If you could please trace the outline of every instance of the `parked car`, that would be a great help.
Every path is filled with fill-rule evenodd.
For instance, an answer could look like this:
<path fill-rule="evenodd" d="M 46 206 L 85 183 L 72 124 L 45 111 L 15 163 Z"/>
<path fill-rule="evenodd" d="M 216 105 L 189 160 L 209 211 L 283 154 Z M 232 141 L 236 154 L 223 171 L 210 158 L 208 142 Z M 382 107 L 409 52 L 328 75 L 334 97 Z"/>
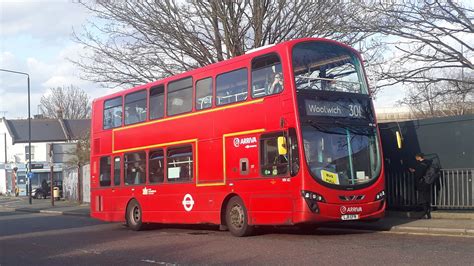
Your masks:
<path fill-rule="evenodd" d="M 46 198 L 51 196 L 51 190 L 50 183 L 48 180 L 47 185 L 46 189 L 40 186 L 32 189 L 32 197 L 36 199 L 40 199 L 41 198 L 46 199 Z M 63 190 L 62 181 L 57 181 L 59 180 L 55 181 L 54 182 L 54 187 L 58 187 L 60 195 L 59 196 L 61 199 L 63 196 Z"/>
<path fill-rule="evenodd" d="M 46 199 L 49 195 L 50 197 L 50 189 L 46 189 L 46 192 L 42 187 L 32 188 L 32 197 L 35 199 L 39 199 L 41 198 Z"/>

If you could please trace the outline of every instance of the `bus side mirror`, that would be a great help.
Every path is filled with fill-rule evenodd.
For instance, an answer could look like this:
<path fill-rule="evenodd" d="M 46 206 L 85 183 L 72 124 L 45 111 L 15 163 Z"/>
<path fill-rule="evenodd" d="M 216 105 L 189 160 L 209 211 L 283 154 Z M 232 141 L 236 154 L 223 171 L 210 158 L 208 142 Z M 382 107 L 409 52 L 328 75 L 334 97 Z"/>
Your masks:
<path fill-rule="evenodd" d="M 287 148 L 286 137 L 282 136 L 279 136 L 277 140 L 278 150 L 278 154 L 281 155 L 286 155 L 287 153 Z"/>
<path fill-rule="evenodd" d="M 397 144 L 398 149 L 401 149 L 402 148 L 403 140 L 403 139 L 399 131 L 397 131 L 395 132 L 396 136 Z"/>

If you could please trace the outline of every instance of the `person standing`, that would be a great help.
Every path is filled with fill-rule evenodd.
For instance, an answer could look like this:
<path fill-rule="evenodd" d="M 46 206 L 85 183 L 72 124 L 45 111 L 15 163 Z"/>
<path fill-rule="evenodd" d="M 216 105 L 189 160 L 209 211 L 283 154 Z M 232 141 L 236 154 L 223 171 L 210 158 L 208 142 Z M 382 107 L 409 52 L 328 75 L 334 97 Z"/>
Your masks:
<path fill-rule="evenodd" d="M 426 159 L 425 158 L 423 153 L 417 153 L 415 157 L 417 163 L 415 168 L 409 168 L 410 172 L 414 173 L 415 176 L 416 188 L 418 192 L 418 202 L 422 205 L 423 209 L 423 214 L 422 218 L 431 219 L 431 184 L 427 184 L 425 176 L 432 162 Z"/>

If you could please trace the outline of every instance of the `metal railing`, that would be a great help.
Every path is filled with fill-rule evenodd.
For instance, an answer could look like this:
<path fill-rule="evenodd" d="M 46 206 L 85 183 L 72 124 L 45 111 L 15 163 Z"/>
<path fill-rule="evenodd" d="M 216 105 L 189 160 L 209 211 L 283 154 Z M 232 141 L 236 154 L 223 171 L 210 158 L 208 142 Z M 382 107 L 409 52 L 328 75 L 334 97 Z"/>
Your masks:
<path fill-rule="evenodd" d="M 434 184 L 432 194 L 432 206 L 444 209 L 474 209 L 474 169 L 470 168 L 468 169 L 442 169 L 439 181 Z M 396 209 L 410 209 L 418 206 L 418 197 L 415 184 L 415 179 L 412 173 L 408 172 L 385 172 L 386 179 L 387 201 L 389 208 Z"/>

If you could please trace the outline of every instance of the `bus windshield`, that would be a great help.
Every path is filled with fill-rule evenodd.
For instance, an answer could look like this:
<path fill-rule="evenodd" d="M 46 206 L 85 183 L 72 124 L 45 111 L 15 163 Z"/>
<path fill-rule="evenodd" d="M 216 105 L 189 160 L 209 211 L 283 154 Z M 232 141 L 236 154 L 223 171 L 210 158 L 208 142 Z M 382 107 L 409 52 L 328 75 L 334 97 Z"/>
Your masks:
<path fill-rule="evenodd" d="M 331 43 L 323 42 L 306 42 L 295 45 L 293 49 L 293 66 L 295 78 L 296 89 L 303 90 L 338 91 L 364 94 L 368 94 L 367 86 L 359 58 L 349 49 Z"/>
<path fill-rule="evenodd" d="M 336 123 L 332 125 L 313 122 L 308 122 L 302 125 L 302 131 L 305 155 L 308 167 L 313 177 L 322 184 L 338 186 L 348 188 L 367 183 L 377 178 L 380 172 L 381 165 L 379 148 L 375 126 L 358 126 L 347 124 L 345 125 Z"/>

